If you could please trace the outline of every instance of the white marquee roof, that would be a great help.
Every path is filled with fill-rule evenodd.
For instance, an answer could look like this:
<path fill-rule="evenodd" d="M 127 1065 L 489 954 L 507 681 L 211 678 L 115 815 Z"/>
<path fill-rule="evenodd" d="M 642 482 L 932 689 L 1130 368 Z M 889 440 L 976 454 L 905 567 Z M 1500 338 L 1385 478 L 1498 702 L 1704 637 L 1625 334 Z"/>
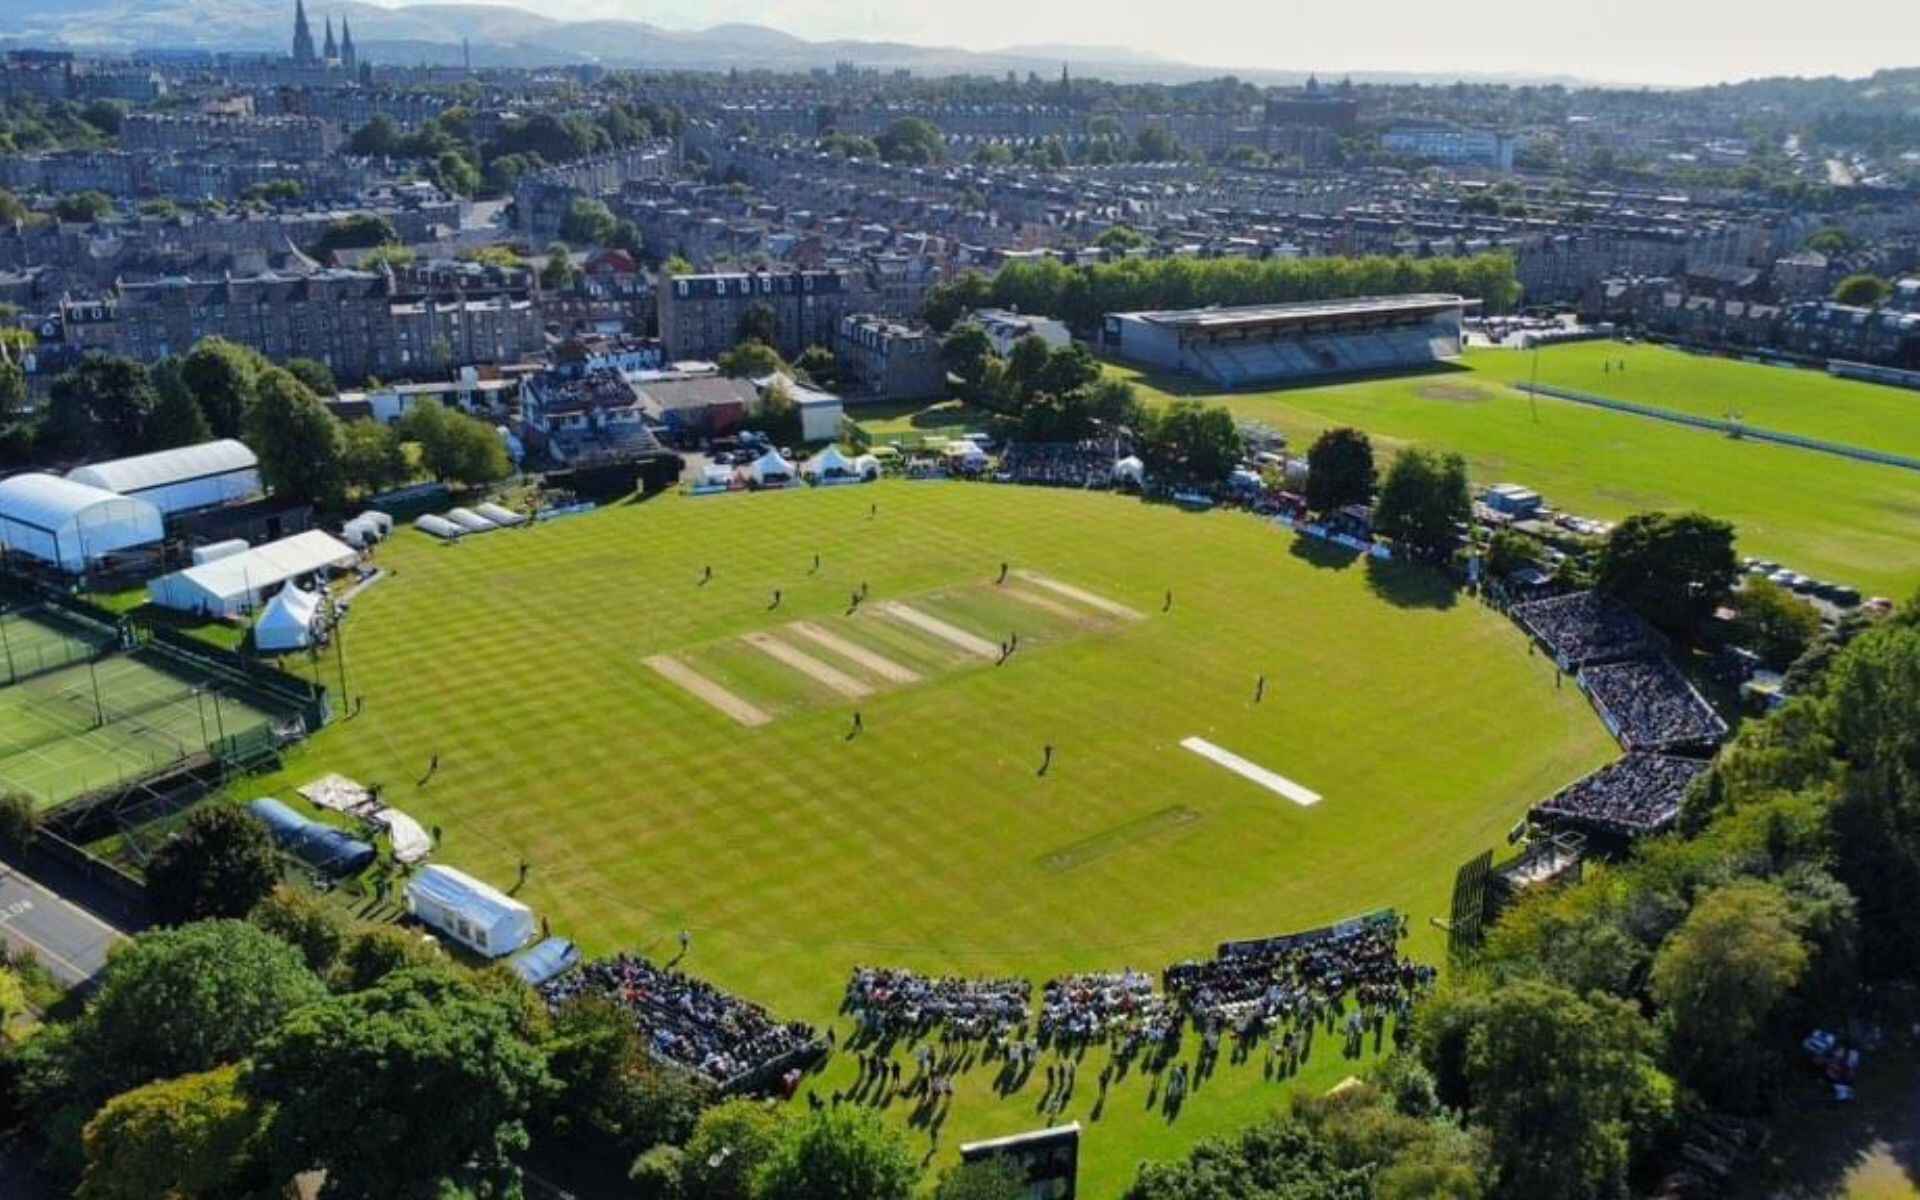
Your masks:
<path fill-rule="evenodd" d="M 48 474 L 27 473 L 0 480 L 0 517 L 46 530 L 59 530 L 96 505 L 129 502 L 126 498 L 102 488 Z M 133 500 L 132 503 L 151 508 L 145 501 Z"/>
<path fill-rule="evenodd" d="M 211 595 L 219 597 L 239 597 L 327 567 L 351 565 L 358 557 L 353 549 L 323 531 L 310 530 L 245 552 L 178 572 L 182 579 Z"/>
<path fill-rule="evenodd" d="M 69 472 L 67 479 L 124 494 L 130 494 L 218 475 L 257 470 L 258 462 L 253 452 L 238 440 L 225 439 L 142 455 L 86 465 Z"/>

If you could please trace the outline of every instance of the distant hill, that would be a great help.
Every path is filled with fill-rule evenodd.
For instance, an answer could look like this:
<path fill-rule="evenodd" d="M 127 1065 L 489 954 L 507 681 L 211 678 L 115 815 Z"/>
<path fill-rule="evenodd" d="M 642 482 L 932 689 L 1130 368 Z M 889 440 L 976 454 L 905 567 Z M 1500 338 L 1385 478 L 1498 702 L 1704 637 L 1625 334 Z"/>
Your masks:
<path fill-rule="evenodd" d="M 363 59 L 375 62 L 452 64 L 461 61 L 463 39 L 471 41 L 475 65 L 521 66 L 582 64 L 715 71 L 738 67 L 801 71 L 848 61 L 883 70 L 910 69 L 920 74 L 1057 74 L 1064 61 L 1074 74 L 1130 82 L 1187 82 L 1228 73 L 1122 47 L 1057 44 L 1025 45 L 989 52 L 903 43 L 850 40 L 811 41 L 760 25 L 728 24 L 697 30 L 673 29 L 633 20 L 560 21 L 525 9 L 493 4 L 414 4 L 390 9 L 356 0 L 318 0 L 307 7 L 318 37 L 324 19 L 348 19 Z M 290 46 L 293 0 L 5 0 L 0 5 L 0 42 L 121 53 L 139 50 L 285 51 Z M 1239 77 L 1262 84 L 1300 83 L 1309 72 L 1236 70 Z M 1353 73 L 1357 81 L 1453 80 L 1458 75 L 1440 73 Z M 1572 82 L 1565 79 L 1534 78 L 1512 82 Z"/>

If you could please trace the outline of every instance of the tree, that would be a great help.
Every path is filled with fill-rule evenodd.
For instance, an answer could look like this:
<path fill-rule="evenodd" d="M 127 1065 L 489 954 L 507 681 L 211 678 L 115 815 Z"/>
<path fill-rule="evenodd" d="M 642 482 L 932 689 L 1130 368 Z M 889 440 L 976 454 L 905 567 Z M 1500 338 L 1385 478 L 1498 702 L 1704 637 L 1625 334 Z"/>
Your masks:
<path fill-rule="evenodd" d="M 1770 1069 L 1780 1061 L 1775 1045 L 1790 1032 L 1776 1027 L 1783 1006 L 1808 964 L 1808 948 L 1795 929 L 1788 898 L 1776 884 L 1748 879 L 1705 894 L 1654 959 L 1649 991 L 1661 1008 L 1661 1022 L 1675 1074 L 1717 1108 L 1746 1111 L 1763 1105 Z"/>
<path fill-rule="evenodd" d="M 1115 225 L 1102 232 L 1094 241 L 1094 245 L 1103 249 L 1115 251 L 1127 251 L 1147 246 L 1147 238 L 1136 230 L 1124 225 Z"/>
<path fill-rule="evenodd" d="M 257 927 L 299 950 L 309 969 L 323 978 L 334 965 L 347 938 L 347 922 L 338 910 L 302 891 L 280 884 L 253 909 L 248 918 Z"/>
<path fill-rule="evenodd" d="M 629 1168 L 628 1179 L 638 1200 L 680 1200 L 684 1193 L 681 1181 L 686 1169 L 684 1152 L 680 1147 L 669 1144 L 659 1144 L 637 1156 Z"/>
<path fill-rule="evenodd" d="M 716 363 L 727 377 L 757 379 L 776 373 L 784 365 L 778 353 L 768 344 L 755 340 L 741 342 L 719 356 Z"/>
<path fill-rule="evenodd" d="M 764 302 L 755 301 L 743 311 L 737 324 L 736 342 L 756 341 L 771 346 L 778 342 L 777 317 L 772 307 Z"/>
<path fill-rule="evenodd" d="M 147 892 L 163 922 L 178 923 L 213 917 L 242 918 L 273 890 L 279 879 L 279 862 L 271 835 L 262 821 L 232 803 L 211 803 L 192 810 L 182 830 L 168 839 L 155 853 L 147 869 Z"/>
<path fill-rule="evenodd" d="M 54 213 L 60 221 L 71 223 L 90 223 L 104 220 L 113 214 L 113 201 L 102 192 L 90 190 L 61 196 L 54 204 Z"/>
<path fill-rule="evenodd" d="M 1319 436 L 1308 452 L 1309 472 L 1305 490 L 1308 506 L 1316 512 L 1327 513 L 1350 504 L 1367 503 L 1371 498 L 1375 480 L 1375 467 L 1370 440 L 1364 432 L 1350 427 L 1328 429 Z"/>
<path fill-rule="evenodd" d="M 549 245 L 547 252 L 547 259 L 540 273 L 541 286 L 550 290 L 564 289 L 574 283 L 575 273 L 569 251 L 563 243 L 556 242 Z"/>
<path fill-rule="evenodd" d="M 839 384 L 839 372 L 837 360 L 832 351 L 824 346 L 816 344 L 807 347 L 795 361 L 794 366 L 820 387 L 831 390 Z"/>
<path fill-rule="evenodd" d="M 1632 515 L 1612 529 L 1601 549 L 1596 566 L 1596 587 L 1639 613 L 1652 624 L 1673 634 L 1688 635 L 1727 598 L 1739 572 L 1732 525 L 1697 513 L 1670 514 L 1657 512 Z"/>
<path fill-rule="evenodd" d="M 762 393 L 758 407 L 745 422 L 748 427 L 765 434 L 777 444 L 792 444 L 801 440 L 803 429 L 801 416 L 790 387 L 784 377 L 777 377 Z"/>
<path fill-rule="evenodd" d="M 145 446 L 147 422 L 158 401 L 146 368 L 134 359 L 91 352 L 76 365 L 56 378 L 51 387 L 48 421 L 54 444 L 71 451 L 125 455 L 138 453 Z"/>
<path fill-rule="evenodd" d="M 244 922 L 215 919 L 140 935 L 111 956 L 95 996 L 73 1028 L 71 1049 L 82 1090 L 99 1099 L 151 1082 L 241 1061 L 295 1009 L 324 997 L 325 989 L 291 946 Z"/>
<path fill-rule="evenodd" d="M 176 377 L 157 388 L 158 400 L 147 422 L 145 433 L 145 448 L 155 451 L 203 443 L 212 439 L 212 430 L 200 405 L 182 381 Z"/>
<path fill-rule="evenodd" d="M 948 373 L 959 378 L 959 397 L 969 403 L 984 404 L 990 399 L 985 386 L 989 363 L 995 360 L 991 341 L 979 326 L 970 322 L 954 329 L 943 341 L 940 350 L 942 362 Z"/>
<path fill-rule="evenodd" d="M 314 257 L 325 259 L 336 250 L 353 249 L 371 249 L 383 245 L 400 244 L 401 240 L 395 228 L 387 218 L 373 213 L 360 213 L 331 222 L 310 250 Z"/>
<path fill-rule="evenodd" d="M 554 1087 L 541 1054 L 522 1038 L 509 1002 L 445 971 L 411 969 L 397 972 L 364 991 L 320 999 L 288 1015 L 258 1047 L 242 1076 L 241 1089 L 252 1099 L 278 1106 L 266 1143 L 277 1178 L 316 1167 L 328 1173 L 323 1197 L 433 1197 L 442 1178 L 461 1174 L 504 1185 L 517 1179 L 512 1156 L 529 1146 L 523 1120 Z"/>
<path fill-rule="evenodd" d="M 786 1123 L 768 1160 L 755 1175 L 754 1200 L 906 1200 L 912 1194 L 920 1169 L 900 1134 L 870 1111 L 848 1107 L 824 1110 Z"/>
<path fill-rule="evenodd" d="M 344 485 L 370 493 L 376 492 L 405 483 L 413 474 L 401 437 L 392 426 L 371 419 L 344 422 L 341 441 L 341 471 Z"/>
<path fill-rule="evenodd" d="M 781 1111 L 750 1100 L 730 1100 L 701 1113 L 685 1146 L 683 1193 L 692 1200 L 758 1200 L 760 1194 L 754 1186 L 755 1176 L 774 1154 L 788 1119 Z"/>
<path fill-rule="evenodd" d="M 580 196 L 573 199 L 561 222 L 560 236 L 570 243 L 597 245 L 607 243 L 617 228 L 616 218 L 604 202 L 590 197 Z"/>
<path fill-rule="evenodd" d="M 31 210 L 12 191 L 0 187 L 0 225 L 11 226 L 23 223 L 28 219 Z"/>
<path fill-rule="evenodd" d="M 1806 248 L 1815 252 L 1827 255 L 1844 254 L 1857 246 L 1856 238 L 1843 229 L 1829 225 L 1809 236 L 1806 242 Z"/>
<path fill-rule="evenodd" d="M 472 485 L 500 480 L 511 473 L 511 464 L 497 431 L 489 424 L 464 413 L 445 408 L 436 401 L 425 400 L 413 406 L 399 422 L 399 436 L 419 445 L 422 465 L 437 479 Z"/>
<path fill-rule="evenodd" d="M 1165 162 L 1177 160 L 1184 156 L 1178 141 L 1168 129 L 1158 125 L 1142 127 L 1136 135 L 1133 151 L 1133 160 L 1143 162 Z"/>
<path fill-rule="evenodd" d="M 324 397 L 335 395 L 339 389 L 331 366 L 319 360 L 307 357 L 293 357 L 284 364 L 285 369 L 317 396 Z"/>
<path fill-rule="evenodd" d="M 389 977 L 409 969 L 437 969 L 444 965 L 434 942 L 397 927 L 383 924 L 361 927 L 349 935 L 336 960 L 330 981 L 336 992 L 360 992 L 372 988 Z"/>
<path fill-rule="evenodd" d="M 1149 476 L 1156 481 L 1207 486 L 1222 483 L 1243 451 L 1243 444 L 1231 414 L 1223 407 L 1183 399 L 1152 415 L 1141 432 L 1141 456 Z"/>
<path fill-rule="evenodd" d="M 383 114 L 377 114 L 349 137 L 346 147 L 348 154 L 365 157 L 387 157 L 396 154 L 401 141 L 400 131 L 392 119 Z"/>
<path fill-rule="evenodd" d="M 270 368 L 259 379 L 255 402 L 247 413 L 245 423 L 247 439 L 259 460 L 263 477 L 277 496 L 328 506 L 337 502 L 343 491 L 340 423 L 317 397 L 285 369 Z"/>
<path fill-rule="evenodd" d="M 1861 273 L 1848 276 L 1836 285 L 1832 298 L 1839 304 L 1870 308 L 1878 307 L 1892 294 L 1892 285 L 1886 280 L 1873 274 Z"/>
<path fill-rule="evenodd" d="M 661 266 L 661 276 L 668 278 L 685 275 L 691 275 L 695 273 L 695 266 L 684 256 L 677 253 L 668 257 Z"/>
<path fill-rule="evenodd" d="M 1496 578 L 1504 578 L 1519 570 L 1537 565 L 1535 542 L 1525 536 L 1510 530 L 1501 529 L 1493 533 L 1488 546 L 1486 567 Z"/>
<path fill-rule="evenodd" d="M 986 277 L 975 271 L 967 271 L 952 279 L 936 284 L 929 290 L 923 305 L 922 316 L 936 333 L 946 334 L 966 313 L 989 306 L 992 301 L 992 285 Z"/>
<path fill-rule="evenodd" d="M 1465 458 L 1457 453 L 1443 453 L 1412 446 L 1397 455 L 1382 484 L 1374 516 L 1374 527 L 1417 556 L 1432 560 L 1446 558 L 1458 542 L 1461 530 L 1472 518 L 1472 505 Z"/>
<path fill-rule="evenodd" d="M 1373 1166 L 1350 1166 L 1337 1161 L 1328 1142 L 1297 1117 L 1275 1117 L 1249 1127 L 1230 1137 L 1203 1141 L 1185 1161 L 1172 1163 L 1144 1162 L 1122 1200 L 1351 1200 L 1368 1195 L 1367 1181 L 1373 1172 Z"/>
<path fill-rule="evenodd" d="M 1785 588 L 1763 577 L 1752 577 L 1735 595 L 1733 601 L 1738 614 L 1735 627 L 1742 644 L 1760 656 L 1770 668 L 1783 671 L 1800 658 L 1821 634 L 1821 618 L 1817 609 Z"/>
<path fill-rule="evenodd" d="M 9 789 L 0 789 L 0 846 L 19 854 L 29 850 L 39 834 L 40 815 L 38 803 L 26 793 Z"/>
<path fill-rule="evenodd" d="M 440 153 L 436 159 L 434 175 L 437 182 L 444 191 L 457 196 L 470 197 L 477 193 L 481 186 L 481 175 L 477 168 L 459 151 L 450 149 Z"/>
<path fill-rule="evenodd" d="M 417 260 L 417 255 L 411 248 L 398 244 L 386 244 L 372 248 L 359 258 L 358 269 L 375 272 L 384 271 L 398 271 L 412 266 Z"/>
<path fill-rule="evenodd" d="M 270 1181 L 260 1173 L 255 1157 L 264 1114 L 237 1091 L 238 1067 L 230 1066 L 152 1083 L 113 1097 L 87 1124 L 82 1138 L 87 1165 L 75 1200 L 148 1200 L 155 1196 L 211 1198 L 267 1193 Z"/>
<path fill-rule="evenodd" d="M 246 414 L 256 395 L 259 376 L 267 365 L 256 352 L 219 337 L 206 337 L 196 342 L 181 362 L 181 379 L 200 405 L 215 437 L 232 438 L 240 436 Z"/>
<path fill-rule="evenodd" d="M 1052 352 L 1047 343 L 1037 335 L 1028 335 L 1016 341 L 1010 349 L 1006 360 L 1005 395 L 997 398 L 1001 403 L 1015 412 L 1044 387 L 1044 376 Z"/>
<path fill-rule="evenodd" d="M 546 1146 L 573 1144 L 614 1148 L 630 1155 L 661 1143 L 684 1144 L 692 1134 L 710 1092 L 690 1074 L 658 1065 L 634 1026 L 630 1011 L 608 998 L 589 996 L 573 999 L 553 1015 L 550 1034 L 542 1046 L 560 1088 L 535 1116 L 537 1141 Z"/>
<path fill-rule="evenodd" d="M 1032 1192 L 1025 1173 L 1010 1157 L 995 1157 L 957 1166 L 943 1173 L 934 1190 L 932 1200 L 1024 1200 Z"/>
<path fill-rule="evenodd" d="M 8 356 L 0 354 L 0 425 L 5 425 L 21 414 L 25 407 L 28 391 L 26 376 L 22 367 Z"/>
<path fill-rule="evenodd" d="M 1471 1100 L 1470 1119 L 1490 1134 L 1494 1195 L 1515 1198 L 1551 1195 L 1575 1200 L 1623 1195 L 1630 1148 L 1630 1116 L 1656 1102 L 1662 1082 L 1649 1057 L 1651 1033 L 1631 1004 L 1596 993 L 1584 1000 L 1568 990 L 1538 981 L 1524 979 L 1489 993 L 1465 1037 L 1462 1065 Z"/>
<path fill-rule="evenodd" d="M 936 126 L 921 118 L 909 117 L 895 122 L 877 138 L 875 144 L 881 156 L 886 162 L 903 165 L 929 165 L 941 161 L 945 155 L 945 139 Z"/>
<path fill-rule="evenodd" d="M 976 150 L 971 159 L 975 165 L 991 167 L 1010 165 L 1013 161 L 1013 154 L 1010 148 L 1001 143 L 990 142 L 981 144 Z"/>

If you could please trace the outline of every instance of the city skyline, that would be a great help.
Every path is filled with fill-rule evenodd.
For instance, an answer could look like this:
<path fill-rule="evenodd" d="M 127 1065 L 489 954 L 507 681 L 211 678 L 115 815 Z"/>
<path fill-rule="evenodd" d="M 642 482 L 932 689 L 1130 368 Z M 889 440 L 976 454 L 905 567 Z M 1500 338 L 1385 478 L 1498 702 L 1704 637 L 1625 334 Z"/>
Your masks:
<path fill-rule="evenodd" d="M 1006 0 L 980 0 L 965 6 L 851 4 L 830 0 L 549 0 L 536 11 L 560 20 L 625 19 L 690 30 L 732 23 L 760 24 L 811 40 L 885 40 L 986 51 L 1069 46 L 1117 51 L 1181 64 L 1243 70 L 1459 73 L 1466 75 L 1572 76 L 1595 82 L 1697 85 L 1779 75 L 1867 75 L 1878 69 L 1908 65 L 1920 40 L 1920 7 L 1891 0 L 1869 0 L 1852 8 L 1846 23 L 1808 23 L 1804 9 L 1778 0 L 1736 4 L 1721 0 L 1674 6 L 1651 0 L 1591 0 L 1547 10 L 1516 0 L 1490 0 L 1469 20 L 1439 21 L 1429 7 L 1400 0 L 1379 0 L 1361 16 L 1340 7 L 1299 3 L 1256 6 L 1224 0 L 1196 0 L 1177 22 L 1166 22 L 1153 10 L 1119 8 L 1073 0 L 1037 7 Z M 427 0 L 381 0 L 388 7 L 404 7 Z"/>

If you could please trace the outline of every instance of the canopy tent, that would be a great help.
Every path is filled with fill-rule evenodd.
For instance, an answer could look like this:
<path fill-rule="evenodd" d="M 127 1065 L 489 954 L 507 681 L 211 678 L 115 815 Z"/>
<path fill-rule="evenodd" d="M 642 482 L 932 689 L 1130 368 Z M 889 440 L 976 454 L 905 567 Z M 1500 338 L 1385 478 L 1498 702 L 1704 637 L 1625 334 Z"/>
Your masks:
<path fill-rule="evenodd" d="M 323 531 L 310 530 L 232 556 L 157 578 L 147 585 L 151 600 L 165 607 L 224 618 L 257 608 L 264 593 L 297 578 L 350 568 L 358 557 L 352 548 Z"/>
<path fill-rule="evenodd" d="M 392 519 L 383 513 L 364 512 L 342 525 L 341 539 L 359 549 L 381 541 L 391 534 Z"/>
<path fill-rule="evenodd" d="M 320 599 L 318 593 L 303 590 L 291 584 L 282 589 L 266 607 L 254 628 L 255 648 L 266 653 L 304 648 L 312 644 L 320 612 Z"/>
<path fill-rule="evenodd" d="M 483 882 L 453 868 L 435 864 L 421 869 L 408 884 L 408 909 L 418 919 L 486 957 L 498 957 L 514 952 L 532 938 L 536 928 L 530 908 Z"/>
<path fill-rule="evenodd" d="M 444 518 L 469 532 L 478 533 L 493 531 L 500 527 L 477 513 L 464 507 L 456 507 L 443 514 Z"/>
<path fill-rule="evenodd" d="M 275 798 L 260 798 L 249 803 L 248 810 L 266 825 L 278 846 L 309 866 L 337 877 L 356 874 L 372 863 L 378 855 L 371 845 L 329 825 L 306 818 Z"/>
<path fill-rule="evenodd" d="M 244 553 L 250 548 L 248 542 L 242 538 L 234 538 L 206 544 L 194 548 L 191 553 L 193 565 L 200 565 Z"/>
<path fill-rule="evenodd" d="M 795 472 L 793 464 L 780 455 L 777 450 L 770 449 L 747 468 L 755 480 L 760 483 L 775 482 L 783 482 L 794 478 Z"/>
<path fill-rule="evenodd" d="M 987 456 L 978 444 L 965 440 L 948 441 L 941 454 L 949 460 L 958 459 L 968 463 L 984 462 Z"/>
<path fill-rule="evenodd" d="M 1144 480 L 1144 463 L 1139 457 L 1130 455 L 1115 462 L 1112 471 L 1112 479 L 1138 484 Z"/>
<path fill-rule="evenodd" d="M 416 519 L 415 524 L 416 528 L 434 537 L 449 541 L 457 540 L 467 531 L 460 526 L 440 516 L 432 514 L 424 514 Z"/>
<path fill-rule="evenodd" d="M 853 473 L 865 479 L 871 480 L 877 478 L 882 471 L 880 458 L 873 454 L 862 454 L 853 460 L 851 468 Z"/>
<path fill-rule="evenodd" d="M 702 483 L 708 485 L 727 485 L 733 480 L 734 472 L 732 468 L 722 464 L 707 462 L 702 471 Z"/>
<path fill-rule="evenodd" d="M 135 496 L 150 502 L 165 516 L 259 497 L 263 492 L 257 458 L 247 446 L 235 439 L 225 439 L 83 466 L 68 472 L 67 479 L 127 496 Z"/>
<path fill-rule="evenodd" d="M 815 477 L 845 476 L 854 474 L 852 461 L 839 451 L 838 446 L 830 446 L 809 460 L 803 469 L 804 474 Z"/>
<path fill-rule="evenodd" d="M 509 963 L 510 968 L 528 984 L 536 987 L 567 972 L 580 963 L 582 956 L 577 946 L 569 940 L 561 937 L 550 937 L 515 956 Z"/>
<path fill-rule="evenodd" d="M 475 506 L 474 511 L 497 526 L 510 527 L 526 524 L 528 517 L 491 502 L 485 502 Z"/>
<path fill-rule="evenodd" d="M 162 514 L 152 503 L 49 474 L 27 473 L 0 480 L 0 544 L 9 550 L 75 572 L 84 570 L 88 562 L 125 549 L 159 543 L 165 535 Z"/>

